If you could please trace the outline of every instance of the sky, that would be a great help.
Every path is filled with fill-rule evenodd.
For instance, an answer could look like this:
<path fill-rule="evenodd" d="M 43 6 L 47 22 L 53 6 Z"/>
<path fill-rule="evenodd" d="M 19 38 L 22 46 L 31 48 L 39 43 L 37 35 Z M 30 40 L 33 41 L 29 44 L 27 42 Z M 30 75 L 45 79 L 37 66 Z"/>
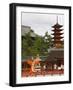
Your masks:
<path fill-rule="evenodd" d="M 57 20 L 57 16 L 58 18 L 58 23 L 62 25 L 64 25 L 64 15 L 62 14 L 46 13 L 28 13 L 22 12 L 21 20 L 21 24 L 25 26 L 30 26 L 33 31 L 37 34 L 43 36 L 45 35 L 45 32 L 49 32 L 47 33 L 50 34 L 53 32 L 50 30 L 54 29 L 51 27 L 56 24 Z"/>

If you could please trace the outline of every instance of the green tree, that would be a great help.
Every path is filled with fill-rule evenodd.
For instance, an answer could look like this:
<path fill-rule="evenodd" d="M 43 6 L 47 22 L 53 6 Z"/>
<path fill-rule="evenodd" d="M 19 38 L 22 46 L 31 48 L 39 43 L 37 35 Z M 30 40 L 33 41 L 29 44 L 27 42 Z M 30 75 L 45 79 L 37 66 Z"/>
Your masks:
<path fill-rule="evenodd" d="M 29 31 L 25 36 L 22 37 L 22 57 L 27 56 L 31 56 L 33 54 L 31 53 L 32 51 L 31 47 L 33 46 L 33 38 L 32 40 L 31 36 Z"/>
<path fill-rule="evenodd" d="M 52 40 L 50 34 L 49 36 L 47 31 L 44 36 L 40 36 L 36 35 L 33 39 L 31 36 L 31 32 L 29 32 L 23 37 L 22 38 L 22 57 L 27 56 L 36 56 L 38 53 L 41 57 L 42 56 L 48 55 L 48 50 L 51 46 L 52 44 Z"/>
<path fill-rule="evenodd" d="M 44 38 L 44 40 L 48 47 L 49 48 L 53 46 L 52 38 L 51 35 L 48 34 L 48 32 L 46 32 Z"/>

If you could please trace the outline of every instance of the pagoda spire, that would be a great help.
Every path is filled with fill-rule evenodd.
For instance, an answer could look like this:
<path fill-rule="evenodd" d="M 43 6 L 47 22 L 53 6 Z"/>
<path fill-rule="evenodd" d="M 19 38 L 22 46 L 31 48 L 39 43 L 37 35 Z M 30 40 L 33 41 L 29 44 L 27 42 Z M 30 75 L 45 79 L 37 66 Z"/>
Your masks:
<path fill-rule="evenodd" d="M 57 25 L 58 23 L 58 15 L 57 17 Z"/>

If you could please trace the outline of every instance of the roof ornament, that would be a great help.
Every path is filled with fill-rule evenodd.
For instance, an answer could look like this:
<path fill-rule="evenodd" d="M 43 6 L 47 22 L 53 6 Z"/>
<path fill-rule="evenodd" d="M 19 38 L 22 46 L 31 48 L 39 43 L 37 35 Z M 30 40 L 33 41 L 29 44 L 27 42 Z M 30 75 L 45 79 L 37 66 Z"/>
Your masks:
<path fill-rule="evenodd" d="M 57 17 L 57 25 L 58 23 L 58 15 Z"/>

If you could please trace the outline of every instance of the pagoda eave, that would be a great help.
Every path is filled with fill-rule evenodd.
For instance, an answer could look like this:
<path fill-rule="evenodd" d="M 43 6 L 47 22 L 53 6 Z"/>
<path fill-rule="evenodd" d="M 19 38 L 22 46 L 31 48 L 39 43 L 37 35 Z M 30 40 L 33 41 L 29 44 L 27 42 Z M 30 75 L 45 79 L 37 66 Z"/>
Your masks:
<path fill-rule="evenodd" d="M 57 23 L 53 26 L 51 27 L 56 28 L 60 28 L 64 25 L 61 25 Z"/>
<path fill-rule="evenodd" d="M 63 31 L 63 29 L 58 29 L 60 30 L 57 29 L 53 29 L 55 30 L 51 30 L 55 32 Z"/>
<path fill-rule="evenodd" d="M 64 37 L 54 37 L 51 39 L 62 39 Z"/>
<path fill-rule="evenodd" d="M 61 35 L 65 33 L 63 33 L 53 33 L 50 35 Z"/>
<path fill-rule="evenodd" d="M 65 41 L 52 41 L 55 43 L 63 43 Z"/>

